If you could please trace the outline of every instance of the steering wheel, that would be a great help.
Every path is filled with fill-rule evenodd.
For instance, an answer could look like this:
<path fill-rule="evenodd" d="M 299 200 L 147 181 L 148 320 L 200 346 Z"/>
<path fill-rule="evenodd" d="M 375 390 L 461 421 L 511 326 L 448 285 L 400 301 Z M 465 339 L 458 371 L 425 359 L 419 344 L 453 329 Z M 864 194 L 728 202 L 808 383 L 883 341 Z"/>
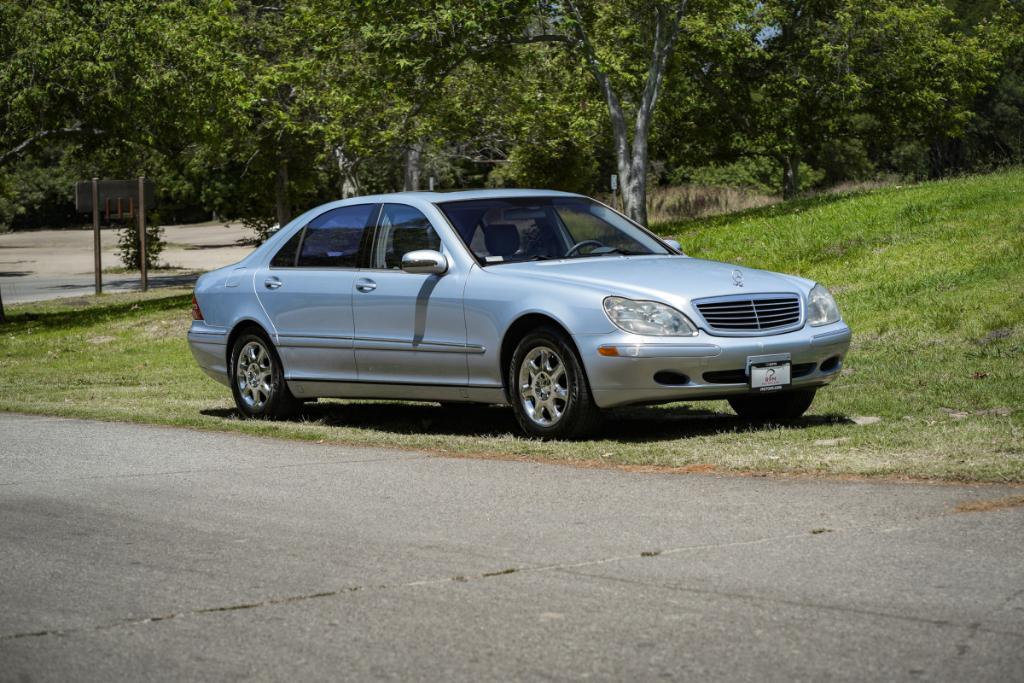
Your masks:
<path fill-rule="evenodd" d="M 566 253 L 563 258 L 566 258 L 571 256 L 585 246 L 592 245 L 599 247 L 606 246 L 598 240 L 588 239 L 579 242 L 573 245 Z"/>

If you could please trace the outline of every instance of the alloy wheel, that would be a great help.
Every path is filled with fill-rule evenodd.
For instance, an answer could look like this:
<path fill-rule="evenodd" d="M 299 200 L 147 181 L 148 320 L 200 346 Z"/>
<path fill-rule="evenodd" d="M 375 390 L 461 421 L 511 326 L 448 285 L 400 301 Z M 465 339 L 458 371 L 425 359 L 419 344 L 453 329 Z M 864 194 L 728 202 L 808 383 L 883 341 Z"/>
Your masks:
<path fill-rule="evenodd" d="M 551 427 L 560 421 L 567 407 L 571 391 L 570 380 L 563 361 L 556 351 L 547 346 L 539 346 L 530 350 L 520 366 L 519 375 L 520 400 L 524 411 L 529 419 L 536 424 L 543 427 Z"/>
<path fill-rule="evenodd" d="M 235 376 L 240 397 L 251 410 L 262 410 L 270 399 L 273 392 L 272 382 L 273 366 L 273 360 L 267 348 L 261 343 L 257 341 L 248 341 L 238 355 Z"/>

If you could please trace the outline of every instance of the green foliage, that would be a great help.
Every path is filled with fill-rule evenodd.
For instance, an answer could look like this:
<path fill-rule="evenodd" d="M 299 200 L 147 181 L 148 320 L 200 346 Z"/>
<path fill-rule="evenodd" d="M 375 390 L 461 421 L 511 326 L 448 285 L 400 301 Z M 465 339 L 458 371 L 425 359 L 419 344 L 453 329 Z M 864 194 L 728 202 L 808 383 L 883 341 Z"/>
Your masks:
<path fill-rule="evenodd" d="M 118 231 L 118 254 L 124 266 L 131 270 L 139 270 L 141 266 L 141 248 L 139 236 L 138 221 L 130 219 L 122 223 Z M 146 223 L 146 260 L 147 268 L 152 269 L 157 267 L 159 263 L 159 257 L 166 245 L 162 238 L 163 229 L 159 222 L 159 216 L 153 215 Z"/>
<path fill-rule="evenodd" d="M 279 227 L 276 221 L 270 217 L 258 216 L 248 216 L 242 218 L 242 222 L 245 228 L 253 233 L 253 242 L 258 245 L 266 241 L 270 236 Z"/>
<path fill-rule="evenodd" d="M 442 186 L 541 185 L 590 192 L 604 189 L 616 163 L 606 98 L 592 74 L 595 63 L 606 74 L 631 123 L 642 103 L 654 29 L 678 3 L 668 0 L 533 3 L 526 0 L 391 2 L 302 0 L 275 5 L 244 0 L 112 0 L 79 4 L 57 0 L 13 0 L 0 6 L 0 226 L 62 225 L 76 220 L 67 212 L 70 183 L 80 178 L 148 176 L 156 180 L 161 208 L 184 218 L 211 212 L 261 225 L 343 194 L 400 189 L 407 149 L 422 146 L 421 176 L 434 175 Z M 691 0 L 669 65 L 650 133 L 651 173 L 665 179 L 738 184 L 776 192 L 790 168 L 788 191 L 893 173 L 915 179 L 1024 160 L 1024 6 L 1012 0 L 796 0 Z M 581 25 L 594 43 L 594 64 L 585 58 L 576 32 Z"/>
<path fill-rule="evenodd" d="M 47 148 L 43 154 L 19 160 L 11 164 L 0 176 L 0 233 L 12 228 L 64 227 L 81 223 L 81 219 L 74 212 L 74 183 L 78 180 L 74 166 L 60 148 Z"/>
<path fill-rule="evenodd" d="M 669 182 L 675 184 L 692 183 L 711 186 L 725 186 L 754 189 L 767 194 L 774 194 L 777 190 L 777 180 L 781 172 L 777 161 L 767 156 L 748 156 L 731 163 L 716 164 L 694 168 L 677 167 L 670 177 Z"/>

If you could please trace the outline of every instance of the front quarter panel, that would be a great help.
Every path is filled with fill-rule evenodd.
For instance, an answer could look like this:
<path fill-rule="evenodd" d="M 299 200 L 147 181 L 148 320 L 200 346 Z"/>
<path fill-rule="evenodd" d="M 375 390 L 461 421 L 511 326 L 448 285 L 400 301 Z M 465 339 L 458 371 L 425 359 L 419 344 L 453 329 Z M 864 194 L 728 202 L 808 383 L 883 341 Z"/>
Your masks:
<path fill-rule="evenodd" d="M 573 335 L 581 334 L 592 335 L 608 334 L 615 329 L 603 312 L 602 302 L 608 292 L 571 284 L 554 284 L 547 280 L 526 278 L 519 274 L 503 274 L 500 266 L 487 269 L 474 265 L 467 281 L 464 300 L 468 342 L 485 347 L 485 353 L 469 357 L 469 379 L 471 386 L 501 386 L 505 369 L 501 367 L 501 344 L 506 332 L 518 319 L 531 314 L 540 314 L 553 319 Z"/>

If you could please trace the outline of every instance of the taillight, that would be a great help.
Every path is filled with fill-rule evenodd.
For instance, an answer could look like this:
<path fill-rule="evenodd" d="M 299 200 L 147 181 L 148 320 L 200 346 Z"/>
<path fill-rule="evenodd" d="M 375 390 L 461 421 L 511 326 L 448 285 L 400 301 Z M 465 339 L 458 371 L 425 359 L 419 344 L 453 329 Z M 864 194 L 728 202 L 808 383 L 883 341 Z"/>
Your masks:
<path fill-rule="evenodd" d="M 193 295 L 192 302 L 192 311 L 191 311 L 193 320 L 197 320 L 200 321 L 204 320 L 203 314 L 199 306 L 195 295 Z"/>

